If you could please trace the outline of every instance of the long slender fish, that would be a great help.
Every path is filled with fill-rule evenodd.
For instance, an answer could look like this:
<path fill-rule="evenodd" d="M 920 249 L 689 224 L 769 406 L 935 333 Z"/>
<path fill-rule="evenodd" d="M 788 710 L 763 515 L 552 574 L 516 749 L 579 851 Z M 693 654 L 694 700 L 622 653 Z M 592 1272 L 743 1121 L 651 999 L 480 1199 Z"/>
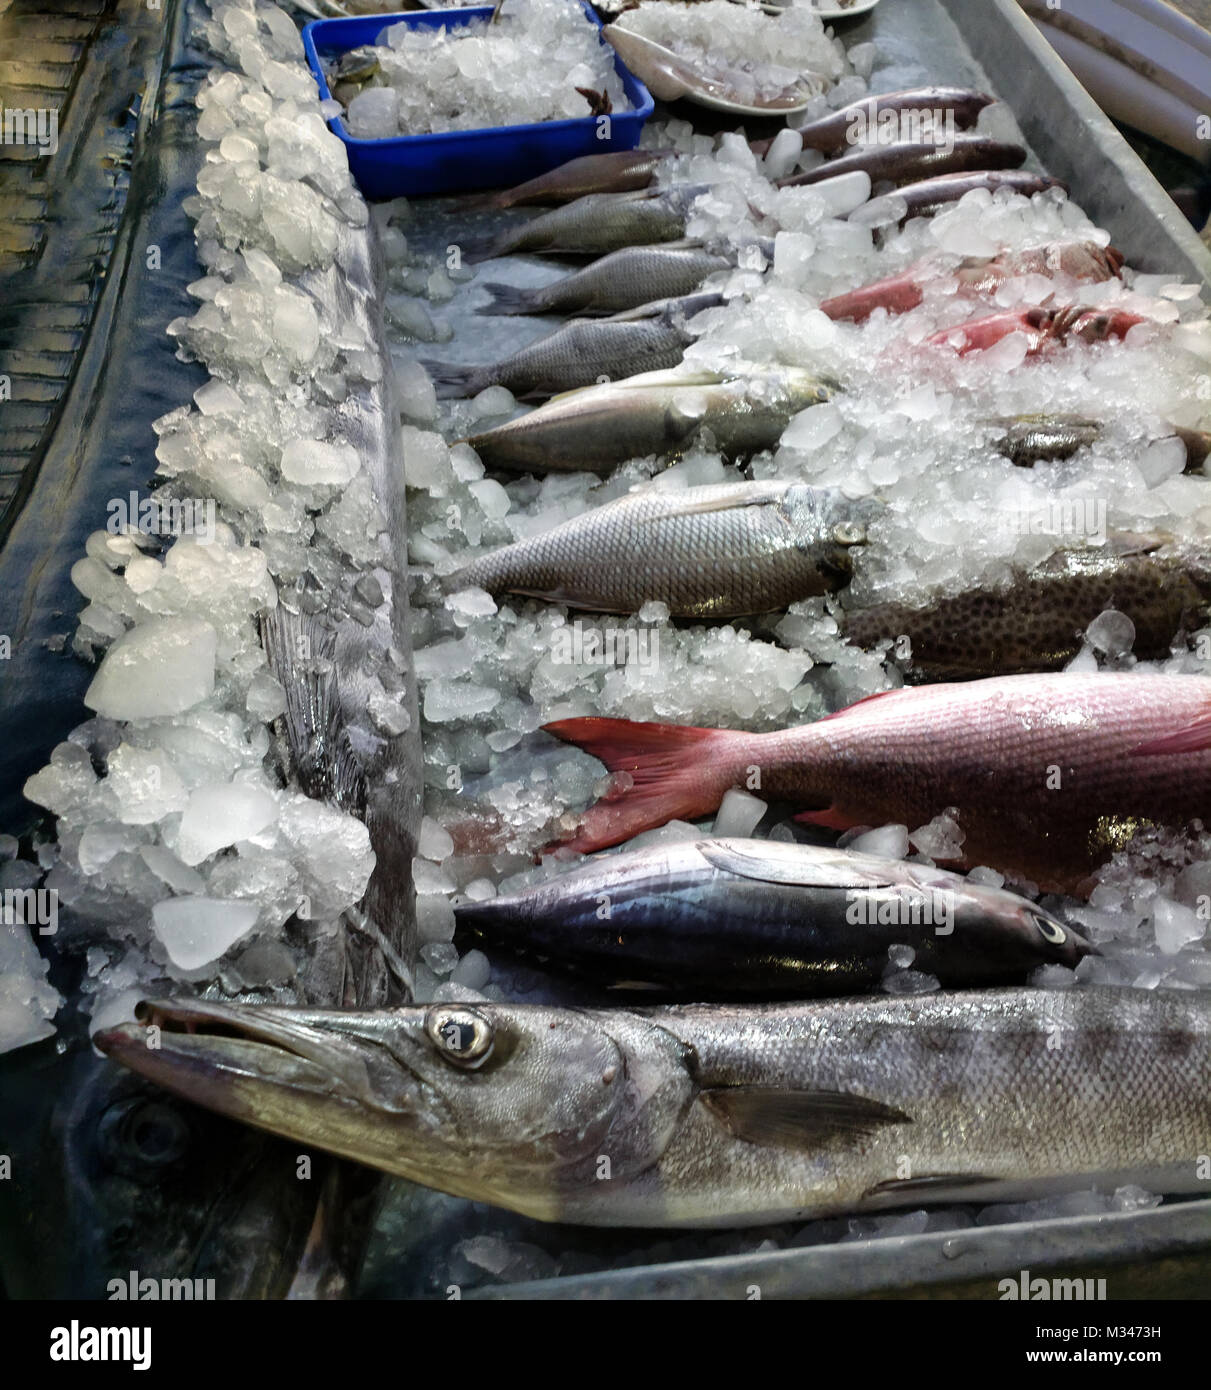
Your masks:
<path fill-rule="evenodd" d="M 889 967 L 889 948 L 900 943 L 914 948 L 913 968 L 934 975 L 946 987 L 1022 982 L 1030 970 L 1049 962 L 1074 967 L 1089 950 L 1088 943 L 1026 899 L 936 868 L 848 851 L 754 839 L 721 838 L 649 848 L 602 858 L 515 895 L 462 903 L 456 909 L 458 931 L 474 933 L 489 950 L 500 947 L 618 988 L 642 988 L 685 998 L 806 997 L 877 991 Z"/>
<path fill-rule="evenodd" d="M 1004 433 L 993 442 L 997 451 L 1019 466 L 1028 467 L 1040 462 L 1064 460 L 1073 456 L 1080 448 L 1094 444 L 1103 436 L 1105 427 L 1102 422 L 1073 415 L 1032 414 L 1005 418 L 988 422 L 1003 428 Z M 1171 431 L 1186 450 L 1185 472 L 1201 473 L 1211 448 L 1211 433 L 1172 425 Z"/>
<path fill-rule="evenodd" d="M 992 293 L 1008 279 L 1029 274 L 1069 277 L 1082 282 L 1100 282 L 1118 276 L 1124 262 L 1122 254 L 1112 247 L 1103 248 L 1091 242 L 1064 242 L 991 257 L 968 257 L 956 269 L 940 265 L 936 257 L 926 257 L 894 276 L 883 278 L 822 302 L 819 309 L 835 320 L 849 319 L 861 323 L 880 307 L 891 313 L 907 312 L 923 301 L 926 286 L 932 281 L 957 281 L 956 291 L 967 297 Z"/>
<path fill-rule="evenodd" d="M 697 289 L 709 275 L 732 267 L 729 259 L 697 247 L 665 246 L 625 247 L 604 256 L 585 267 L 546 286 L 522 289 L 496 282 L 484 285 L 493 302 L 478 311 L 486 315 L 560 314 L 577 315 L 611 313 L 636 307 L 656 300 L 686 295 Z"/>
<path fill-rule="evenodd" d="M 892 193 L 872 199 L 849 214 L 849 220 L 867 223 L 884 215 L 886 210 L 894 208 L 900 222 L 915 216 L 929 216 L 977 189 L 985 189 L 994 193 L 1006 189 L 1024 196 L 1030 196 L 1055 188 L 1066 190 L 1066 186 L 1054 178 L 1019 169 L 997 169 L 993 168 L 960 174 L 943 174 L 899 187 Z"/>
<path fill-rule="evenodd" d="M 984 136 L 957 136 L 950 146 L 929 141 L 905 141 L 892 144 L 873 144 L 855 149 L 852 153 L 830 160 L 812 170 L 779 180 L 777 187 L 792 187 L 809 185 L 850 172 L 860 171 L 868 173 L 873 182 L 886 181 L 905 184 L 932 176 L 977 170 L 1013 169 L 1025 162 L 1026 150 L 1019 145 L 992 140 Z"/>
<path fill-rule="evenodd" d="M 759 734 L 594 718 L 566 719 L 543 727 L 631 776 L 630 788 L 590 807 L 571 846 L 585 853 L 610 846 L 672 819 L 693 820 L 714 813 L 729 787 L 751 784 L 753 767 L 760 769 L 762 796 L 804 808 L 801 821 L 836 829 L 893 823 L 919 826 L 949 809 L 966 837 L 958 865 L 986 864 L 1053 890 L 1088 893 L 1093 869 L 1146 827 L 1184 828 L 1206 814 L 1211 791 L 1211 682 L 1200 676 L 1056 673 L 884 691 L 805 727 Z"/>
<path fill-rule="evenodd" d="M 856 131 L 872 134 L 894 122 L 895 130 L 906 124 L 911 128 L 914 119 L 909 113 L 938 112 L 942 124 L 951 113 L 954 125 L 963 130 L 974 128 L 982 110 L 997 100 L 990 95 L 969 89 L 950 87 L 921 87 L 882 94 L 855 101 L 828 115 L 795 127 L 802 137 L 803 147 L 818 150 L 826 154 L 836 154 L 854 145 Z M 901 113 L 905 113 L 905 121 L 899 120 Z"/>
<path fill-rule="evenodd" d="M 489 467 L 536 472 L 593 470 L 604 472 L 626 460 L 649 455 L 676 457 L 708 430 L 716 449 L 729 458 L 742 458 L 776 445 L 792 416 L 833 396 L 837 384 L 800 369 L 775 367 L 732 378 L 709 372 L 654 372 L 567 393 L 518 418 L 467 440 Z"/>
<path fill-rule="evenodd" d="M 1211 1147 L 1211 999 L 1205 993 L 1101 988 L 1016 989 L 810 1003 L 577 1010 L 486 1002 L 349 1013 L 173 1000 L 140 1005 L 139 1017 L 160 1029 L 157 1047 L 147 1047 L 144 1027 L 127 1023 L 95 1035 L 96 1044 L 127 1067 L 210 1109 L 441 1190 L 552 1221 L 623 1227 L 726 1227 L 930 1203 L 1022 1200 L 1081 1189 L 1137 1184 L 1158 1193 L 1201 1192 L 1200 1159 Z"/>
<path fill-rule="evenodd" d="M 720 619 L 775 610 L 797 600 L 835 590 L 851 578 L 851 549 L 866 539 L 854 507 L 838 491 L 814 489 L 802 484 L 744 482 L 672 491 L 648 488 L 612 501 L 537 536 L 489 553 L 444 579 L 446 591 L 474 587 L 541 598 L 592 611 L 635 614 L 649 601 L 663 602 L 674 616 Z"/>
<path fill-rule="evenodd" d="M 473 241 L 464 249 L 463 259 L 470 263 L 523 252 L 585 254 L 600 255 L 628 246 L 649 245 L 684 238 L 687 213 L 695 198 L 703 191 L 701 186 L 683 186 L 659 192 L 644 191 L 616 194 L 592 194 L 537 216 L 492 238 Z"/>
<path fill-rule="evenodd" d="M 504 385 L 519 396 L 544 396 L 588 386 L 603 377 L 624 378 L 634 373 L 672 368 L 681 361 L 686 346 L 695 339 L 687 324 L 697 313 L 723 303 L 722 296 L 704 293 L 666 301 L 608 319 L 572 320 L 499 363 L 465 365 L 425 361 L 440 397 L 471 396 L 494 384 Z"/>
<path fill-rule="evenodd" d="M 475 206 L 500 209 L 532 204 L 562 204 L 593 194 L 625 192 L 643 189 L 650 185 L 661 162 L 673 152 L 670 148 L 625 150 L 578 157 L 519 185 L 475 200 Z"/>
<path fill-rule="evenodd" d="M 1105 546 L 1061 550 L 1033 568 L 1015 567 L 1003 583 L 983 586 L 916 605 L 888 603 L 846 612 L 839 626 L 846 639 L 867 649 L 889 639 L 894 643 L 889 656 L 901 662 L 906 679 L 915 682 L 956 680 L 1061 669 L 1081 648 L 1083 631 L 1103 612 L 1112 608 L 1129 618 L 1135 630 L 1133 653 L 1146 661 L 1166 658 L 1177 635 L 1201 628 L 1211 592 L 1211 556 L 1193 554 L 1155 540 L 1115 537 Z"/>

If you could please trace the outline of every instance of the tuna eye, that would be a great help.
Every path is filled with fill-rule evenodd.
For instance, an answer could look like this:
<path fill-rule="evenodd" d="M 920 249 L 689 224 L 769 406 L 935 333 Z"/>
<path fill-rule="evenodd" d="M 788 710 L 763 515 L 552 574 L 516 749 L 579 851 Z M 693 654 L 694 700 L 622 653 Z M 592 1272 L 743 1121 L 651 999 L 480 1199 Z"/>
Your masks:
<path fill-rule="evenodd" d="M 1036 917 L 1036 923 L 1041 933 L 1048 942 L 1058 945 L 1066 943 L 1067 937 L 1066 932 L 1062 926 L 1048 919 L 1041 917 Z"/>
<path fill-rule="evenodd" d="M 481 1065 L 493 1051 L 494 1029 L 488 1019 L 469 1006 L 434 1006 L 426 1016 L 426 1032 L 443 1057 L 452 1063 L 464 1067 L 475 1068 Z"/>

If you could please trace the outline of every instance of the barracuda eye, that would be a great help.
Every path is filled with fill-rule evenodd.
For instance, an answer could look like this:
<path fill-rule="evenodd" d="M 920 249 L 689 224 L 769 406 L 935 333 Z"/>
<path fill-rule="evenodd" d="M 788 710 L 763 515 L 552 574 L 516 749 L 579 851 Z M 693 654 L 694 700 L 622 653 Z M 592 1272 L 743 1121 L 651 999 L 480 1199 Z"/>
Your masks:
<path fill-rule="evenodd" d="M 111 1106 L 100 1119 L 99 1136 L 102 1152 L 112 1165 L 124 1171 L 130 1169 L 154 1172 L 175 1162 L 186 1152 L 190 1143 L 190 1130 L 185 1120 L 172 1106 L 159 1099 L 125 1099 Z"/>
<path fill-rule="evenodd" d="M 443 1057 L 452 1064 L 471 1069 L 478 1067 L 491 1055 L 494 1042 L 494 1029 L 489 1020 L 471 1007 L 457 1005 L 444 1005 L 431 1008 L 426 1016 L 425 1024 L 426 1032 Z"/>
<path fill-rule="evenodd" d="M 1045 917 L 1037 916 L 1035 920 L 1040 932 L 1049 943 L 1058 945 L 1065 944 L 1068 939 L 1066 930 L 1059 924 Z"/>

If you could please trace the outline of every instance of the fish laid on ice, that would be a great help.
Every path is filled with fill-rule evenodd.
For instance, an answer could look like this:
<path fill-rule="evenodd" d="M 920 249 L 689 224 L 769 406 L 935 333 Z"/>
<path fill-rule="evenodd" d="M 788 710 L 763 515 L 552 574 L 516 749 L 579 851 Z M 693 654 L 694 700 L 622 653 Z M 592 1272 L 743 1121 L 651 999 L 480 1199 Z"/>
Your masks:
<path fill-rule="evenodd" d="M 610 318 L 572 320 L 502 361 L 488 364 L 466 365 L 425 361 L 440 397 L 472 396 L 492 385 L 503 385 L 519 397 L 545 396 L 589 386 L 603 377 L 624 378 L 638 371 L 657 371 L 677 366 L 694 337 L 687 324 L 696 314 L 723 303 L 721 295 L 705 293 L 657 303 Z"/>
<path fill-rule="evenodd" d="M 856 171 L 866 172 L 874 182 L 889 181 L 901 184 L 939 175 L 978 170 L 1014 169 L 1025 161 L 1026 151 L 1022 146 L 993 140 L 981 135 L 963 135 L 947 145 L 928 140 L 859 146 L 850 153 L 828 161 L 812 170 L 779 180 L 777 187 L 795 187 L 815 184 L 829 178 Z"/>
<path fill-rule="evenodd" d="M 696 290 L 709 275 L 731 268 L 732 261 L 696 246 L 659 245 L 621 248 L 550 284 L 540 287 L 522 288 L 491 282 L 484 286 L 493 301 L 478 312 L 487 315 L 558 314 L 571 315 L 607 314 L 640 306 L 657 300 L 687 295 Z"/>
<path fill-rule="evenodd" d="M 1015 567 L 1005 582 L 969 589 L 922 604 L 888 603 L 848 611 L 840 621 L 842 636 L 866 649 L 891 639 L 889 658 L 902 664 L 907 680 L 942 681 L 1060 669 L 1081 650 L 1083 630 L 1109 608 L 1129 618 L 1134 630 L 1131 651 L 1140 659 L 1159 660 L 1168 656 L 1175 637 L 1202 628 L 1211 591 L 1211 554 L 1198 555 L 1148 538 L 1111 536 L 1106 545 L 1061 550 L 1031 568 Z"/>
<path fill-rule="evenodd" d="M 776 446 L 789 421 L 801 410 L 830 399 L 837 385 L 801 369 L 772 367 L 729 378 L 711 372 L 652 372 L 567 393 L 516 419 L 467 440 L 488 467 L 537 473 L 590 470 L 603 472 L 627 460 L 650 455 L 677 456 L 708 430 L 717 449 L 728 458 L 741 458 Z"/>
<path fill-rule="evenodd" d="M 488 949 L 503 948 L 614 987 L 652 990 L 685 998 L 806 997 L 877 991 L 889 967 L 889 947 L 905 944 L 914 950 L 913 969 L 935 976 L 946 987 L 1022 982 L 1031 970 L 1048 962 L 1074 967 L 1090 948 L 1084 940 L 1024 898 L 930 866 L 842 850 L 756 839 L 720 838 L 610 854 L 517 894 L 457 905 L 457 931 L 474 933 Z"/>
<path fill-rule="evenodd" d="M 509 189 L 474 200 L 474 206 L 501 209 L 533 204 L 562 204 L 593 194 L 627 192 L 646 188 L 650 185 L 661 162 L 673 152 L 669 149 L 634 149 L 583 156 L 573 159 L 544 174 Z"/>
<path fill-rule="evenodd" d="M 980 189 L 995 193 L 1004 189 L 1027 197 L 1052 189 L 1065 189 L 1065 185 L 1052 177 L 1018 169 L 983 169 L 967 173 L 943 174 L 899 187 L 893 192 L 874 199 L 850 213 L 850 220 L 869 224 L 886 214 L 901 222 L 911 217 L 932 215 L 942 208 L 960 200 L 969 192 Z"/>
<path fill-rule="evenodd" d="M 884 130 L 895 132 L 921 130 L 929 134 L 945 131 L 952 120 L 954 127 L 964 130 L 975 127 L 981 111 L 996 100 L 991 95 L 969 89 L 950 87 L 921 87 L 863 98 L 815 120 L 796 126 L 804 148 L 818 150 L 829 156 L 851 148 L 863 138 L 879 137 Z"/>
<path fill-rule="evenodd" d="M 628 246 L 643 246 L 683 239 L 689 208 L 704 188 L 693 184 L 656 192 L 650 190 L 615 194 L 591 194 L 537 216 L 492 238 L 472 242 L 464 248 L 463 258 L 468 264 L 522 252 L 600 255 Z"/>
<path fill-rule="evenodd" d="M 144 1027 L 131 1022 L 96 1034 L 95 1044 L 129 1068 L 209 1109 L 444 1191 L 552 1221 L 621 1227 L 723 1227 L 930 1203 L 1020 1201 L 1075 1190 L 1136 1184 L 1159 1193 L 1201 1192 L 1199 1158 L 1211 1145 L 1206 1081 L 1211 1069 L 1211 999 L 1203 992 L 1100 988 L 1014 989 L 743 1006 L 705 1004 L 633 1009 L 576 1009 L 490 1002 L 448 1003 L 361 1013 L 173 1000 L 140 1005 L 140 1019 L 159 1028 L 158 1047 L 147 1047 Z"/>
<path fill-rule="evenodd" d="M 907 312 L 922 302 L 929 281 L 957 282 L 957 292 L 967 295 L 991 294 L 1008 279 L 1033 274 L 1049 277 L 1065 277 L 1082 282 L 1100 282 L 1116 277 L 1121 270 L 1124 257 L 1112 247 L 1103 248 L 1091 242 L 1064 242 L 1018 252 L 1006 252 L 991 258 L 967 258 L 956 268 L 947 267 L 932 256 L 918 261 L 897 275 L 881 279 L 822 302 L 819 308 L 833 320 L 849 319 L 860 323 L 880 307 L 891 313 Z"/>
<path fill-rule="evenodd" d="M 1150 321 L 1141 316 L 1124 310 L 1091 309 L 1076 304 L 1059 308 L 1033 307 L 1026 309 L 1004 311 L 958 324 L 930 335 L 924 342 L 936 346 L 953 348 L 958 355 L 987 350 L 1014 333 L 1022 334 L 1026 342 L 1026 356 L 1032 356 L 1074 338 L 1090 344 L 1112 339 L 1123 339 L 1132 328 Z"/>
<path fill-rule="evenodd" d="M 665 603 L 673 616 L 722 619 L 780 609 L 797 600 L 832 591 L 850 581 L 852 548 L 866 540 L 856 507 L 838 492 L 795 483 L 744 482 L 677 490 L 650 487 L 614 500 L 541 534 L 483 556 L 443 579 L 448 592 L 476 586 L 494 593 L 516 593 L 593 611 L 634 614 L 650 601 Z"/>
<path fill-rule="evenodd" d="M 1096 443 L 1105 432 L 1102 422 L 1072 415 L 1033 414 L 1006 418 L 992 422 L 1005 431 L 995 442 L 996 450 L 1019 466 L 1029 467 L 1036 463 L 1063 460 L 1071 457 L 1081 448 Z M 1211 433 L 1172 425 L 1171 434 L 1179 439 L 1186 451 L 1185 471 L 1189 473 L 1201 472 L 1211 449 Z"/>
<path fill-rule="evenodd" d="M 986 865 L 1055 891 L 1088 892 L 1093 869 L 1145 827 L 1183 828 L 1206 816 L 1211 790 L 1211 681 L 1196 675 L 1055 673 L 884 691 L 808 725 L 763 734 L 588 717 L 561 720 L 543 727 L 593 754 L 613 772 L 627 772 L 632 784 L 587 810 L 571 848 L 584 852 L 605 848 L 673 819 L 690 821 L 715 813 L 728 788 L 759 786 L 762 797 L 804 808 L 801 821 L 839 830 L 891 823 L 920 826 L 947 811 L 965 836 L 957 865 Z"/>

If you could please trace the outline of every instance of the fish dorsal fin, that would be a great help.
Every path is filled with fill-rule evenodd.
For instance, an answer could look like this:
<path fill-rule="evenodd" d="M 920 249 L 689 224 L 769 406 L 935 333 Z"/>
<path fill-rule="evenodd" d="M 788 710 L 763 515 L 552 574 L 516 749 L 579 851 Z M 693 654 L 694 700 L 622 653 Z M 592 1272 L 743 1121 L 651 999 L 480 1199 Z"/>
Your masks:
<path fill-rule="evenodd" d="M 689 493 L 704 492 L 712 495 L 687 500 L 681 491 L 655 490 L 667 498 L 667 505 L 643 520 L 648 523 L 660 522 L 674 516 L 720 513 L 755 506 L 761 506 L 780 501 L 788 486 L 782 483 L 769 483 L 765 484 L 739 483 L 684 490 Z"/>
<path fill-rule="evenodd" d="M 746 841 L 719 839 L 696 842 L 695 849 L 714 867 L 737 876 L 765 882 L 808 887 L 859 888 L 892 887 L 896 882 L 874 858 L 855 853 L 786 844 L 773 841 Z"/>
<path fill-rule="evenodd" d="M 737 1086 L 703 1090 L 700 1100 L 734 1137 L 753 1144 L 777 1148 L 814 1149 L 830 1141 L 854 1142 L 870 1137 L 884 1126 L 912 1123 L 911 1116 L 884 1104 L 858 1095 L 837 1092 L 781 1090 L 775 1087 Z"/>
<path fill-rule="evenodd" d="M 887 1179 L 876 1184 L 863 1193 L 863 1201 L 872 1201 L 886 1197 L 902 1198 L 918 1194 L 936 1200 L 939 1193 L 953 1189 L 959 1190 L 982 1187 L 996 1180 L 979 1174 L 952 1174 L 938 1173 L 919 1175 L 915 1177 Z"/>
<path fill-rule="evenodd" d="M 864 697 L 842 708 L 822 717 L 814 722 L 821 723 L 847 715 L 858 708 L 890 696 L 907 694 L 906 690 L 902 686 L 888 690 L 877 692 Z"/>

